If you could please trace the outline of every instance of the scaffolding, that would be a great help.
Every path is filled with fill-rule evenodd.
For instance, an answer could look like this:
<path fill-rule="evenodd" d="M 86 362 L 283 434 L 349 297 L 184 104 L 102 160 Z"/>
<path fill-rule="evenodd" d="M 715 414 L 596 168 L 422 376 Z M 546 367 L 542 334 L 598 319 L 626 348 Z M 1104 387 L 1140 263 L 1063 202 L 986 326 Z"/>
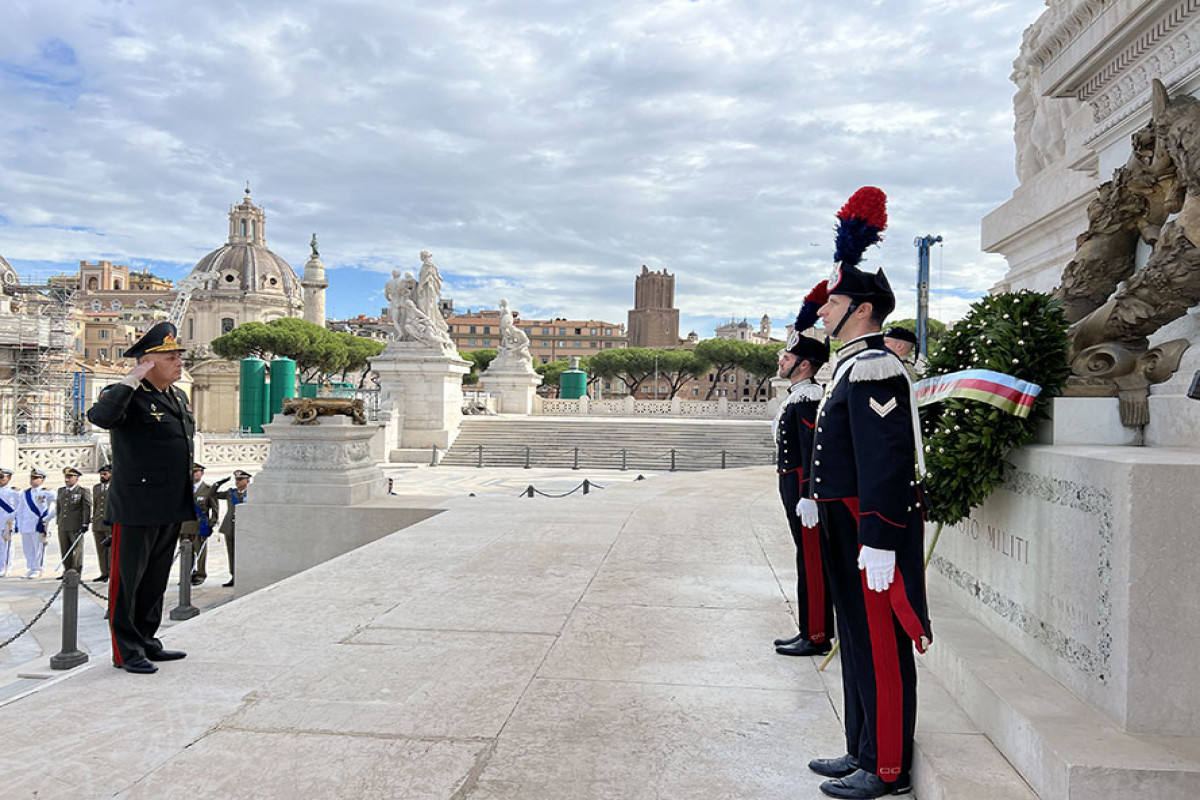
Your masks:
<path fill-rule="evenodd" d="M 76 289 L 68 287 L 45 285 L 6 287 L 20 299 L 20 312 L 0 316 L 0 347 L 10 352 L 12 376 L 10 402 L 0 415 L 3 428 L 25 442 L 47 441 L 78 435 L 82 430 L 83 376 L 74 365 L 72 319 Z"/>

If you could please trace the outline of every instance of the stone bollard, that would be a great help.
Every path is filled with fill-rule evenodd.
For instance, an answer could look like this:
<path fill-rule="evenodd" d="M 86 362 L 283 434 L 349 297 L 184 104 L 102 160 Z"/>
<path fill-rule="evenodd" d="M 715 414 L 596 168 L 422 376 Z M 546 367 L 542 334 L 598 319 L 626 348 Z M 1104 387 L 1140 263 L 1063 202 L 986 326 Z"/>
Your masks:
<path fill-rule="evenodd" d="M 179 605 L 172 609 L 169 614 L 170 620 L 186 620 L 197 616 L 200 612 L 191 602 L 191 578 L 194 562 L 194 557 L 192 551 L 192 543 L 190 539 L 181 540 L 179 592 Z"/>
<path fill-rule="evenodd" d="M 50 658 L 50 668 L 57 670 L 67 670 L 86 663 L 89 658 L 87 654 L 79 650 L 77 644 L 78 614 L 78 601 L 80 578 L 78 571 L 71 569 L 64 573 L 62 599 L 62 650 Z"/>

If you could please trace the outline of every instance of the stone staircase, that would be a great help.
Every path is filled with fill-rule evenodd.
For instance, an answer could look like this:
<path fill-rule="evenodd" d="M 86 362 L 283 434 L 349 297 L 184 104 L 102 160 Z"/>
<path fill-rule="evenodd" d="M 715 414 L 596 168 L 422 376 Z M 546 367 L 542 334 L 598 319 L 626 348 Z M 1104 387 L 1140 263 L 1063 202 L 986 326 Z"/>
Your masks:
<path fill-rule="evenodd" d="M 769 421 L 675 420 L 630 418 L 500 417 L 464 418 L 459 436 L 439 463 L 449 466 L 626 469 L 665 471 L 690 471 L 774 464 L 774 448 Z"/>

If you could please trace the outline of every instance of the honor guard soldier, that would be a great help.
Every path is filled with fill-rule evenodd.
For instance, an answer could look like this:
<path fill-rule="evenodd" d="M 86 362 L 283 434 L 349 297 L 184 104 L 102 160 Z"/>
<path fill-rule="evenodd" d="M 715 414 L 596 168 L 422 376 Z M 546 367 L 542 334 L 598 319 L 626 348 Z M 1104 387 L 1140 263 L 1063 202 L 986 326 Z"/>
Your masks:
<path fill-rule="evenodd" d="M 138 363 L 122 381 L 105 387 L 86 415 L 93 424 L 110 431 L 114 472 L 105 514 L 112 524 L 112 562 L 108 589 L 113 665 L 133 673 L 157 672 L 154 662 L 184 658 L 186 653 L 164 649 L 156 634 L 161 620 L 163 601 L 181 523 L 194 518 L 192 480 L 194 418 L 187 396 L 173 385 L 182 375 L 182 348 L 177 341 L 175 326 L 166 321 L 155 325 L 123 354 Z"/>
<path fill-rule="evenodd" d="M 191 573 L 191 585 L 196 586 L 203 584 L 206 578 L 207 545 L 218 521 L 219 515 L 219 504 L 214 497 L 215 487 L 203 481 L 205 467 L 198 463 L 192 465 L 192 487 L 194 511 L 193 517 L 182 524 L 180 531 L 181 542 L 186 539 L 192 542 L 193 566 Z"/>
<path fill-rule="evenodd" d="M 78 484 L 82 473 L 74 467 L 68 467 L 63 470 L 65 485 L 58 489 L 56 500 L 56 513 L 60 551 L 62 555 L 64 574 L 68 570 L 74 569 L 77 573 L 81 573 L 83 564 L 83 536 L 87 531 L 91 523 L 92 503 L 91 497 L 87 490 Z"/>
<path fill-rule="evenodd" d="M 926 604 L 922 554 L 924 526 L 918 484 L 920 438 L 914 396 L 907 371 L 897 356 L 885 348 L 880 325 L 896 304 L 884 271 L 869 274 L 857 268 L 863 249 L 875 242 L 886 223 L 885 198 L 877 188 L 860 189 L 839 214 L 838 267 L 828 283 L 829 298 L 818 312 L 831 336 L 843 342 L 816 423 L 812 471 L 813 499 L 817 501 L 842 653 L 846 755 L 810 761 L 810 769 L 831 778 L 819 787 L 827 795 L 846 798 L 873 798 L 909 792 L 916 709 L 916 673 L 912 646 L 923 652 L 932 638 Z"/>
<path fill-rule="evenodd" d="M 919 342 L 916 334 L 906 328 L 894 325 L 883 331 L 884 345 L 899 358 L 905 366 L 911 380 L 916 381 L 918 377 L 918 358 L 920 354 Z"/>
<path fill-rule="evenodd" d="M 45 546 L 48 536 L 48 525 L 55 518 L 56 506 L 54 493 L 43 487 L 46 476 L 45 472 L 35 468 L 30 472 L 30 487 L 19 494 L 16 512 L 16 530 L 20 532 L 27 570 L 24 578 L 42 578 Z"/>
<path fill-rule="evenodd" d="M 100 573 L 92 582 L 107 582 L 110 574 L 111 548 L 111 525 L 107 517 L 107 501 L 112 472 L 111 465 L 105 464 L 98 469 L 99 482 L 92 488 L 92 529 Z"/>
<path fill-rule="evenodd" d="M 228 588 L 235 586 L 235 531 L 237 507 L 246 501 L 249 482 L 252 477 L 250 473 L 239 469 L 234 472 L 232 477 L 235 482 L 234 488 L 215 492 L 214 497 L 219 500 L 224 499 L 228 504 L 226 513 L 220 525 L 220 531 L 225 540 L 230 574 L 230 580 L 221 586 Z M 213 488 L 218 488 L 230 479 L 226 478 L 215 483 Z"/>
<path fill-rule="evenodd" d="M 778 376 L 792 382 L 787 397 L 783 400 L 774 423 L 780 496 L 796 550 L 798 632 L 795 636 L 775 640 L 777 654 L 793 656 L 824 655 L 830 651 L 834 622 L 828 582 L 822 563 L 816 504 L 811 498 L 810 476 L 817 405 L 823 396 L 823 389 L 814 379 L 815 374 L 829 359 L 829 343 L 802 335 L 817 319 L 817 310 L 825 301 L 824 284 L 820 284 L 806 297 L 785 347 L 779 354 Z"/>
<path fill-rule="evenodd" d="M 6 577 L 11 562 L 12 550 L 12 540 L 15 524 L 16 509 L 19 499 L 19 495 L 9 484 L 13 475 L 12 471 L 5 468 L 0 468 L 0 577 Z"/>

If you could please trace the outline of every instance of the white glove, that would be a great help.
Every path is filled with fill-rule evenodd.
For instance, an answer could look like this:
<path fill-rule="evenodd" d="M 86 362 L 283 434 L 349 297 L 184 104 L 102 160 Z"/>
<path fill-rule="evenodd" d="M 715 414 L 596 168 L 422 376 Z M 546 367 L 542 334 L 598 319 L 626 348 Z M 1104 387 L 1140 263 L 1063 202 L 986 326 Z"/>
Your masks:
<path fill-rule="evenodd" d="M 858 568 L 866 572 L 867 585 L 870 590 L 878 592 L 886 591 L 894 580 L 896 551 L 877 549 L 865 545 L 861 547 L 857 562 Z"/>
<path fill-rule="evenodd" d="M 800 518 L 803 526 L 807 528 L 815 527 L 818 523 L 818 507 L 816 502 L 810 498 L 801 498 L 796 509 L 796 513 Z"/>

